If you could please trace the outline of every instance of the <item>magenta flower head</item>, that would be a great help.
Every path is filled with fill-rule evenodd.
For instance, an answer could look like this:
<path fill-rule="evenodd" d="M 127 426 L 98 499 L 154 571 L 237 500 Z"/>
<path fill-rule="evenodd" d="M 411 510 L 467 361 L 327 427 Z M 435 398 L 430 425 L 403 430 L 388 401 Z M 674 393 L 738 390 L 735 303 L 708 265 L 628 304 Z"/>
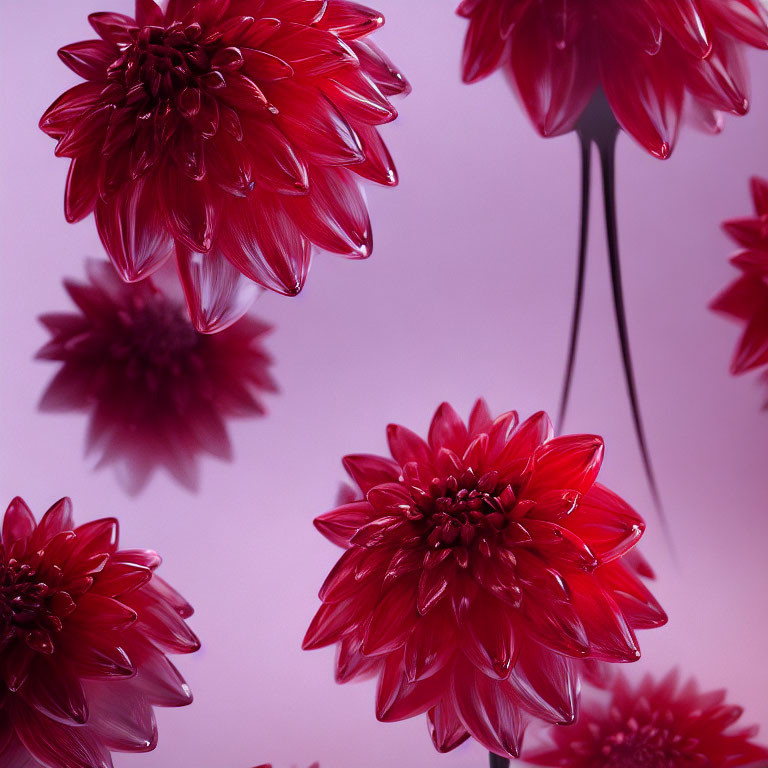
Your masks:
<path fill-rule="evenodd" d="M 64 281 L 78 312 L 46 314 L 40 318 L 52 337 L 38 353 L 38 358 L 62 363 L 43 396 L 40 407 L 45 411 L 82 411 L 90 414 L 86 450 L 97 459 L 97 467 L 113 466 L 124 490 L 133 494 L 143 489 L 156 469 L 164 468 L 179 482 L 193 491 L 197 488 L 199 456 L 209 454 L 229 461 L 233 455 L 225 423 L 231 418 L 261 416 L 265 411 L 261 399 L 264 393 L 277 391 L 269 370 L 271 361 L 262 344 L 269 327 L 251 316 L 213 336 L 198 333 L 189 321 L 181 300 L 175 300 L 156 288 L 152 279 L 134 285 L 121 282 L 107 263 L 94 260 L 87 262 L 87 282 Z"/>
<path fill-rule="evenodd" d="M 322 603 L 305 636 L 306 650 L 337 644 L 336 681 L 378 677 L 376 715 L 387 722 L 427 713 L 433 743 L 439 751 L 450 751 L 471 736 L 496 755 L 518 757 L 525 725 L 532 718 L 565 725 L 576 718 L 580 675 L 585 662 L 632 662 L 641 656 L 634 630 L 664 625 L 665 613 L 637 576 L 638 561 L 624 562 L 644 531 L 644 522 L 620 497 L 596 482 L 603 456 L 603 439 L 588 434 L 554 438 L 550 419 L 542 412 L 519 424 L 515 411 L 493 418 L 481 399 L 466 425 L 447 403 L 436 410 L 426 442 L 405 427 L 392 425 L 387 429 L 391 458 L 368 455 L 348 455 L 343 463 L 359 490 L 345 503 L 315 520 L 318 530 L 345 551 L 319 591 Z"/>
<path fill-rule="evenodd" d="M 552 730 L 552 746 L 525 756 L 526 761 L 536 765 L 564 768 L 741 768 L 746 766 L 761 768 L 768 763 L 768 749 L 753 743 L 758 728 L 735 727 L 744 710 L 726 702 L 726 691 L 702 692 L 694 679 L 680 685 L 678 672 L 673 672 L 660 681 L 647 677 L 637 686 L 632 685 L 622 676 L 618 676 L 606 699 L 597 696 L 582 708 L 578 722 L 573 727 Z"/>
<path fill-rule="evenodd" d="M 762 369 L 764 378 L 768 381 L 768 181 L 755 177 L 751 183 L 755 212 L 754 216 L 727 221 L 724 225 L 725 230 L 735 241 L 740 249 L 730 260 L 742 274 L 712 302 L 712 309 L 731 317 L 743 325 L 744 329 L 731 363 L 731 372 L 735 375 Z"/>
<path fill-rule="evenodd" d="M 384 23 L 380 13 L 348 0 L 170 0 L 164 10 L 152 0 L 137 0 L 134 18 L 106 11 L 88 17 L 99 38 L 62 47 L 59 57 L 84 81 L 60 96 L 41 118 L 40 128 L 57 140 L 56 155 L 72 159 L 64 199 L 67 220 L 75 222 L 94 212 L 101 239 L 120 276 L 129 283 L 144 279 L 175 254 L 193 322 L 200 331 L 213 332 L 228 326 L 246 311 L 240 296 L 247 280 L 289 296 L 300 292 L 309 268 L 312 245 L 354 258 L 368 257 L 372 247 L 371 227 L 358 180 L 362 178 L 393 186 L 397 181 L 394 165 L 376 127 L 397 117 L 388 97 L 409 91 L 405 79 L 367 37 Z"/>
<path fill-rule="evenodd" d="M 594 0 L 462 0 L 457 12 L 470 21 L 464 49 L 463 75 L 466 82 L 479 80 L 498 68 L 504 68 L 536 129 L 544 136 L 556 136 L 573 129 L 596 91 L 602 88 L 618 123 L 642 146 L 657 157 L 667 158 L 673 149 L 683 114 L 710 131 L 720 130 L 722 111 L 740 115 L 747 113 L 749 85 L 745 52 L 750 46 L 768 50 L 768 12 L 759 0 L 644 0 L 601 2 Z"/>
<path fill-rule="evenodd" d="M 110 517 L 75 527 L 69 498 L 53 504 L 38 524 L 25 503 L 16 497 L 5 512 L 0 543 L 0 764 L 9 768 L 112 768 L 111 751 L 144 752 L 154 749 L 158 735 L 152 706 L 180 706 L 192 703 L 191 691 L 165 654 L 196 652 L 200 643 L 184 621 L 193 614 L 191 606 L 155 573 L 162 559 L 153 551 L 118 549 L 118 521 Z"/>

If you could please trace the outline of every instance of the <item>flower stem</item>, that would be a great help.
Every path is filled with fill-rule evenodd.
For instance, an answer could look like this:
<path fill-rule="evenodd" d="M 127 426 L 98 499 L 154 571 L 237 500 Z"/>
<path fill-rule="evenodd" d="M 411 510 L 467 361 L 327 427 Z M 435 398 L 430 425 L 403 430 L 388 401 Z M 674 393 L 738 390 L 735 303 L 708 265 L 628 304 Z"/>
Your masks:
<path fill-rule="evenodd" d="M 490 768 L 509 768 L 511 762 L 509 758 L 503 757 L 491 752 L 489 753 L 490 763 Z"/>

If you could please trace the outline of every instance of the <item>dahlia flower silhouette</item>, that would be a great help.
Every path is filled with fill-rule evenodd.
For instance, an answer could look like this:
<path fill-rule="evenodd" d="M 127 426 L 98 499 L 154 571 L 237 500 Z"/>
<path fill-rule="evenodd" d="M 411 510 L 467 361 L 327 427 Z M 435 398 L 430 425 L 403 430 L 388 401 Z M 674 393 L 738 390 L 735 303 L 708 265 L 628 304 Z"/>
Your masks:
<path fill-rule="evenodd" d="M 749 107 L 749 79 L 745 53 L 749 47 L 768 49 L 768 10 L 759 0 L 462 0 L 457 12 L 469 20 L 463 58 L 463 79 L 471 83 L 503 68 L 536 129 L 544 136 L 557 136 L 575 129 L 581 143 L 581 218 L 575 295 L 568 351 L 557 423 L 559 433 L 566 418 L 576 358 L 584 292 L 588 238 L 592 145 L 596 146 L 601 160 L 606 224 L 615 313 L 628 396 L 644 468 L 659 516 L 671 545 L 671 536 L 662 505 L 641 413 L 631 352 L 620 266 L 615 187 L 615 145 L 621 127 L 652 155 L 666 159 L 673 150 L 683 116 L 713 134 L 721 131 L 724 113 L 745 114 Z"/>
<path fill-rule="evenodd" d="M 552 746 L 526 756 L 526 761 L 536 765 L 564 768 L 689 768 L 693 766 L 712 768 L 733 768 L 765 766 L 768 759 L 768 749 L 753 743 L 758 727 L 734 729 L 743 712 L 742 708 L 726 703 L 726 691 L 702 692 L 694 679 L 680 685 L 678 672 L 674 671 L 658 682 L 648 675 L 639 685 L 633 686 L 622 676 L 618 676 L 607 701 L 594 700 L 583 706 L 578 722 L 568 729 L 553 730 L 551 734 Z"/>
<path fill-rule="evenodd" d="M 405 78 L 367 37 L 384 23 L 380 13 L 346 0 L 170 0 L 164 10 L 152 0 L 136 0 L 135 18 L 112 12 L 94 13 L 88 19 L 100 38 L 72 44 L 58 51 L 63 62 L 85 81 L 61 95 L 43 115 L 39 127 L 57 141 L 56 155 L 72 159 L 65 194 L 65 218 L 74 223 L 93 212 L 101 239 L 120 276 L 129 283 L 145 279 L 175 254 L 191 317 L 199 331 L 216 332 L 234 323 L 247 309 L 254 292 L 247 289 L 248 281 L 289 296 L 299 293 L 306 278 L 313 246 L 354 258 L 369 257 L 372 247 L 371 226 L 358 178 L 392 186 L 398 182 L 394 165 L 376 127 L 397 117 L 388 97 L 410 90 Z"/>
<path fill-rule="evenodd" d="M 154 551 L 118 549 L 118 522 L 111 517 L 74 527 L 71 502 L 66 497 L 52 506 L 38 524 L 24 501 L 17 497 L 10 504 L 3 519 L 0 551 L 0 763 L 9 768 L 112 768 L 111 751 L 144 752 L 154 749 L 158 735 L 152 706 L 183 706 L 192 702 L 190 689 L 165 654 L 196 652 L 200 643 L 184 621 L 194 613 L 190 605 L 155 573 L 162 559 Z"/>
<path fill-rule="evenodd" d="M 711 308 L 733 318 L 745 326 L 744 330 L 731 363 L 731 374 L 738 375 L 754 370 L 763 369 L 763 379 L 768 382 L 768 181 L 755 177 L 750 181 L 756 216 L 726 221 L 723 228 L 737 243 L 741 249 L 731 258 L 731 263 L 741 271 L 740 277 L 724 290 L 711 304 Z M 768 399 L 765 405 L 768 409 Z"/>
<path fill-rule="evenodd" d="M 521 424 L 513 411 L 493 419 L 484 401 L 479 400 L 466 425 L 447 403 L 435 413 L 426 442 L 405 427 L 390 425 L 387 433 L 392 459 L 371 455 L 348 455 L 343 463 L 360 491 L 345 494 L 342 505 L 316 519 L 315 525 L 325 537 L 345 550 L 320 590 L 321 605 L 304 638 L 305 650 L 337 644 L 336 680 L 341 683 L 357 678 L 378 677 L 376 717 L 393 722 L 427 712 L 430 734 L 438 751 L 450 751 L 471 736 L 496 755 L 518 757 L 526 723 L 533 718 L 566 725 L 575 719 L 583 662 L 632 662 L 641 655 L 634 630 L 664 625 L 667 615 L 635 574 L 639 560 L 624 561 L 645 530 L 643 521 L 619 496 L 596 482 L 604 453 L 601 437 L 581 435 L 554 438 L 550 418 L 540 412 Z"/>
<path fill-rule="evenodd" d="M 250 315 L 215 336 L 198 333 L 188 319 L 181 298 L 177 301 L 156 288 L 152 279 L 136 284 L 122 283 L 107 263 L 91 259 L 87 264 L 87 282 L 64 281 L 64 285 L 78 312 L 44 314 L 40 319 L 52 336 L 36 357 L 62 364 L 41 398 L 40 409 L 49 412 L 81 411 L 90 415 L 85 449 L 95 459 L 97 468 L 112 466 L 122 487 L 131 495 L 142 491 L 156 470 L 163 468 L 189 490 L 198 489 L 199 458 L 205 454 L 231 461 L 232 450 L 225 422 L 231 419 L 264 415 L 263 394 L 277 391 L 269 370 L 271 359 L 262 344 L 269 327 Z"/>

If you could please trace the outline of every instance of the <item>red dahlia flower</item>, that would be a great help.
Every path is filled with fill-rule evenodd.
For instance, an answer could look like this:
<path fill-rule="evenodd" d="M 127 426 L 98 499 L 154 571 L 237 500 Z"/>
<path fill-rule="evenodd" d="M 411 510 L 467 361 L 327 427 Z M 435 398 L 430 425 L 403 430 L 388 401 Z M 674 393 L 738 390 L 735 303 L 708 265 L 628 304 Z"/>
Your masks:
<path fill-rule="evenodd" d="M 462 0 L 457 13 L 471 20 L 464 49 L 463 75 L 466 82 L 477 81 L 503 65 L 536 129 L 546 137 L 571 131 L 598 87 L 603 89 L 620 125 L 651 153 L 664 159 L 671 153 L 683 112 L 709 130 L 720 130 L 721 111 L 744 115 L 748 109 L 748 78 L 744 52 L 746 46 L 768 49 L 768 13 L 759 0 Z"/>
<path fill-rule="evenodd" d="M 48 314 L 40 318 L 53 337 L 38 353 L 39 358 L 64 363 L 42 397 L 41 408 L 46 411 L 87 411 L 90 415 L 86 449 L 98 458 L 98 466 L 114 465 L 120 482 L 130 494 L 142 490 L 155 470 L 163 466 L 180 482 L 192 490 L 198 485 L 198 456 L 205 453 L 231 460 L 231 447 L 225 424 L 227 418 L 262 415 L 261 394 L 277 391 L 268 369 L 271 362 L 261 343 L 269 327 L 250 316 L 215 336 L 199 334 L 188 320 L 181 302 L 170 299 L 148 281 L 133 285 L 122 283 L 106 263 L 93 260 L 87 264 L 88 282 L 65 281 L 65 286 L 80 312 Z"/>
<path fill-rule="evenodd" d="M 232 298 L 246 278 L 275 291 L 293 296 L 301 290 L 308 271 L 312 244 L 354 258 L 368 257 L 372 246 L 370 223 L 357 176 L 393 186 L 397 181 L 394 165 L 375 127 L 397 117 L 387 97 L 408 91 L 406 80 L 366 37 L 384 23 L 381 14 L 348 0 L 169 0 L 165 12 L 152 0 L 137 0 L 135 19 L 116 13 L 94 13 L 88 18 L 101 39 L 68 45 L 58 52 L 64 63 L 85 80 L 58 98 L 41 119 L 40 128 L 58 141 L 56 155 L 72 158 L 64 201 L 67 220 L 76 222 L 94 211 L 101 239 L 121 277 L 130 283 L 147 277 L 175 253 L 192 318 L 200 331 L 217 331 L 235 321 L 244 309 Z M 221 312 L 213 317 L 200 310 L 214 303 Z"/>
<path fill-rule="evenodd" d="M 623 676 L 618 676 L 608 701 L 601 704 L 596 701 L 583 707 L 577 725 L 552 732 L 553 747 L 525 757 L 532 764 L 565 768 L 731 768 L 755 765 L 756 761 L 768 759 L 768 750 L 750 741 L 757 733 L 757 727 L 733 730 L 731 726 L 741 717 L 743 709 L 725 703 L 725 690 L 702 693 L 693 679 L 680 687 L 677 672 L 672 672 L 659 683 L 647 677 L 636 687 L 631 686 Z"/>
<path fill-rule="evenodd" d="M 110 517 L 75 527 L 70 499 L 62 499 L 47 511 L 38 525 L 23 500 L 16 497 L 5 512 L 0 543 L 0 764 L 7 768 L 112 768 L 110 751 L 145 752 L 156 747 L 157 733 L 152 706 L 184 706 L 192 701 L 191 691 L 165 654 L 196 652 L 200 643 L 184 621 L 193 613 L 191 606 L 155 573 L 161 558 L 150 550 L 118 550 L 118 521 Z"/>
<path fill-rule="evenodd" d="M 471 735 L 494 753 L 517 757 L 526 720 L 532 716 L 554 723 L 571 723 L 576 715 L 580 670 L 577 660 L 628 662 L 640 658 L 634 630 L 660 626 L 667 620 L 663 610 L 622 559 L 641 537 L 645 523 L 622 499 L 596 482 L 604 451 L 601 437 L 582 435 L 555 438 L 548 416 L 540 412 L 518 426 L 517 413 L 510 412 L 493 419 L 482 399 L 475 405 L 467 426 L 447 403 L 437 409 L 426 442 L 406 428 L 394 425 L 387 429 L 392 459 L 369 455 L 348 455 L 343 463 L 365 498 L 344 504 L 314 521 L 321 533 L 346 550 L 320 590 L 321 605 L 303 641 L 307 650 L 338 642 L 337 681 L 378 675 L 377 718 L 388 722 L 427 712 L 432 739 L 438 751 L 452 750 Z"/>
<path fill-rule="evenodd" d="M 768 378 L 768 181 L 754 177 L 751 182 L 756 215 L 750 218 L 732 220 L 725 223 L 724 228 L 742 249 L 730 260 L 743 274 L 712 302 L 711 308 L 735 318 L 746 326 L 731 364 L 731 372 L 735 375 L 763 367 Z"/>

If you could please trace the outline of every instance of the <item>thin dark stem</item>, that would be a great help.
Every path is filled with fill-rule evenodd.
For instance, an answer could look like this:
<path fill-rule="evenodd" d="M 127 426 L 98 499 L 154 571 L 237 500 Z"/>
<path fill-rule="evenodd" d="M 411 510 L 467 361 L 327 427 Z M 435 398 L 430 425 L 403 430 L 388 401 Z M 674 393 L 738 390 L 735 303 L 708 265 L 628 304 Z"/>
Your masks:
<path fill-rule="evenodd" d="M 509 758 L 506 758 L 493 753 L 489 753 L 490 761 L 490 768 L 509 768 L 511 762 Z"/>
<path fill-rule="evenodd" d="M 591 178 L 591 138 L 585 130 L 577 130 L 581 147 L 581 199 L 580 203 L 581 213 L 578 262 L 573 312 L 571 323 L 569 350 L 560 403 L 560 407 L 557 422 L 557 433 L 561 435 L 565 421 L 574 371 L 582 313 L 584 292 L 589 225 Z"/>
<path fill-rule="evenodd" d="M 621 274 L 616 209 L 615 166 L 616 134 L 596 139 L 601 161 L 607 238 L 614 306 L 627 390 L 630 402 L 634 425 L 643 463 L 653 499 L 658 512 L 661 524 L 671 549 L 672 541 L 669 525 L 661 501 L 647 443 L 638 397 L 631 354 Z"/>

